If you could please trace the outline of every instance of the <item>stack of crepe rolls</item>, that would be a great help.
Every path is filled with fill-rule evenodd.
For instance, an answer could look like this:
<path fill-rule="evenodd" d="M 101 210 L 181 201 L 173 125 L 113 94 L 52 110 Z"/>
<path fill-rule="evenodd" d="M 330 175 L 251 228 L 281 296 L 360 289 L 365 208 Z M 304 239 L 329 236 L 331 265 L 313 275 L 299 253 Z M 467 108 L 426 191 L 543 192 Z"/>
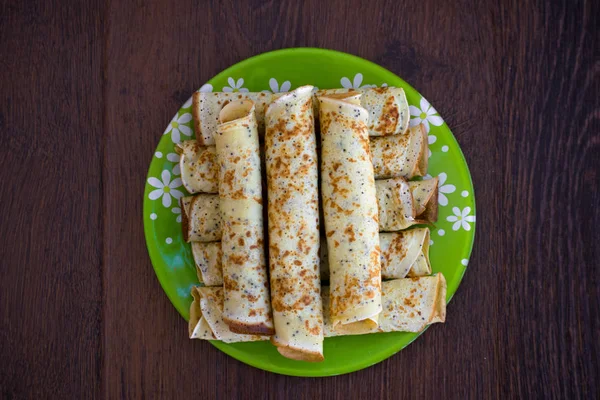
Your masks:
<path fill-rule="evenodd" d="M 275 332 L 271 340 L 281 354 L 288 358 L 306 361 L 323 361 L 323 318 L 320 292 L 319 259 L 319 246 L 318 161 L 311 92 L 313 86 L 303 86 L 274 100 L 265 111 L 265 158 L 268 193 L 268 221 L 271 294 Z"/>
<path fill-rule="evenodd" d="M 421 332 L 427 325 L 445 321 L 446 309 L 446 282 L 443 274 L 439 273 L 433 276 L 399 279 L 382 282 L 382 299 L 383 309 L 379 316 L 377 326 L 362 325 L 359 329 L 341 333 L 333 327 L 329 307 L 330 288 L 325 286 L 321 290 L 324 320 L 324 337 L 357 334 L 365 334 L 381 332 Z M 194 287 L 192 291 L 193 301 L 190 308 L 189 335 L 190 339 L 218 340 L 228 343 L 269 340 L 269 336 L 253 335 L 241 335 L 230 331 L 222 319 L 223 301 L 223 287 Z"/>
<path fill-rule="evenodd" d="M 342 94 L 351 91 L 355 91 L 362 94 L 360 101 L 362 106 L 367 110 L 369 136 L 383 136 L 404 134 L 408 128 L 410 115 L 408 103 L 403 88 L 383 87 L 381 88 L 347 89 L 334 89 L 318 90 L 313 93 L 313 111 L 316 119 L 318 116 L 318 102 L 316 98 L 333 94 Z M 192 111 L 196 136 L 199 144 L 203 146 L 214 145 L 214 134 L 217 128 L 219 111 L 230 101 L 250 100 L 254 103 L 259 132 L 264 132 L 265 111 L 269 104 L 284 94 L 263 92 L 256 93 L 196 92 L 193 96 Z"/>
<path fill-rule="evenodd" d="M 185 240 L 191 243 L 198 279 L 206 286 L 193 288 L 189 337 L 232 342 L 270 340 L 284 357 L 308 361 L 323 361 L 323 338 L 340 335 L 400 331 L 418 332 L 431 323 L 444 321 L 446 282 L 442 275 L 431 276 L 429 256 L 429 229 L 412 225 L 434 223 L 437 218 L 438 178 L 410 181 L 427 173 L 427 133 L 422 125 L 409 128 L 409 110 L 404 91 L 398 88 L 332 89 L 316 91 L 309 85 L 288 93 L 194 93 L 193 114 L 197 139 L 177 144 L 183 184 L 191 196 L 181 198 L 182 226 Z M 263 227 L 269 230 L 270 296 L 263 247 Z M 262 185 L 268 197 L 267 221 L 262 220 Z M 322 210 L 318 208 L 318 160 L 320 155 Z M 314 119 L 320 122 L 321 150 L 317 153 Z M 323 212 L 325 237 L 319 238 L 319 211 Z M 266 170 L 266 180 L 261 182 L 260 169 Z M 264 154 L 260 157 L 259 136 Z M 331 284 L 321 288 L 321 280 Z"/>
<path fill-rule="evenodd" d="M 417 224 L 433 224 L 437 219 L 438 177 L 426 180 L 406 182 L 403 178 L 396 178 L 385 180 L 375 180 L 376 208 L 376 218 L 379 224 L 378 232 L 393 232 L 402 230 Z M 198 218 L 188 220 L 188 212 L 182 212 L 183 225 L 189 229 L 197 239 L 192 241 L 208 242 L 220 239 L 221 231 L 221 221 L 219 217 L 219 195 L 200 194 L 194 196 L 181 198 L 187 201 L 191 199 L 192 207 L 188 207 Z"/>
<path fill-rule="evenodd" d="M 264 248 L 262 183 L 260 149 L 253 101 L 248 100 L 231 101 L 219 113 L 219 123 L 215 137 L 217 159 L 219 167 L 219 208 L 221 217 L 222 235 L 221 243 L 222 255 L 222 271 L 224 286 L 223 319 L 232 332 L 243 334 L 259 334 L 270 335 L 274 333 Z"/>
<path fill-rule="evenodd" d="M 375 329 L 378 325 L 378 317 L 381 311 L 381 269 L 378 216 L 373 168 L 370 158 L 367 126 L 369 112 L 359 104 L 360 93 L 348 92 L 320 97 L 321 151 L 321 190 L 324 219 L 327 241 L 330 276 L 330 317 L 333 329 L 341 333 Z"/>
<path fill-rule="evenodd" d="M 430 232 L 428 228 L 416 228 L 398 232 L 380 232 L 379 237 L 381 252 L 381 271 L 382 279 L 399 279 L 407 276 L 411 277 L 431 275 L 431 268 L 429 257 Z M 223 286 L 222 269 L 222 255 L 220 242 L 203 243 L 199 242 L 193 242 L 192 247 L 199 282 L 207 286 Z M 328 281 L 330 276 L 326 238 L 320 238 L 320 277 L 322 281 Z M 271 285 L 272 297 L 275 297 L 273 283 Z M 270 280 L 273 281 L 273 275 Z"/>

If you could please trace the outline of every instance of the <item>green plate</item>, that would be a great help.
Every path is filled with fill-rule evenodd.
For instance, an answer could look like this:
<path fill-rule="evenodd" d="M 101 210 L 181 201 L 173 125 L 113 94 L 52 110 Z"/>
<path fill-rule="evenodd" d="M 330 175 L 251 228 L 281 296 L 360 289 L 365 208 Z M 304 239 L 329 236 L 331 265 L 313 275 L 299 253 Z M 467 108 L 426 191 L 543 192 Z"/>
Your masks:
<path fill-rule="evenodd" d="M 309 48 L 299 48 L 274 51 L 250 58 L 227 69 L 213 78 L 198 90 L 203 91 L 286 91 L 308 84 L 323 88 L 379 86 L 387 85 L 404 88 L 410 105 L 412 125 L 424 121 L 428 131 L 430 152 L 429 175 L 440 177 L 439 218 L 431 234 L 430 256 L 433 272 L 443 272 L 448 282 L 448 301 L 457 290 L 467 266 L 474 238 L 475 218 L 475 202 L 472 183 L 468 167 L 455 137 L 434 108 L 414 89 L 400 78 L 384 68 L 358 57 L 334 51 Z M 150 164 L 144 196 L 143 219 L 147 245 L 152 263 L 162 287 L 177 310 L 188 321 L 191 301 L 190 288 L 198 283 L 190 246 L 182 240 L 180 211 L 176 199 L 186 193 L 179 177 L 178 157 L 174 151 L 174 143 L 194 137 L 190 98 L 179 110 L 163 134 Z M 212 344 L 230 356 L 255 367 L 282 374 L 298 376 L 328 376 L 352 372 L 382 361 L 410 344 L 419 334 L 398 332 L 330 338 L 325 340 L 324 349 L 325 361 L 321 363 L 307 363 L 286 359 L 268 342 L 229 344 L 214 341 Z M 181 338 L 186 337 L 187 331 L 181 330 Z"/>

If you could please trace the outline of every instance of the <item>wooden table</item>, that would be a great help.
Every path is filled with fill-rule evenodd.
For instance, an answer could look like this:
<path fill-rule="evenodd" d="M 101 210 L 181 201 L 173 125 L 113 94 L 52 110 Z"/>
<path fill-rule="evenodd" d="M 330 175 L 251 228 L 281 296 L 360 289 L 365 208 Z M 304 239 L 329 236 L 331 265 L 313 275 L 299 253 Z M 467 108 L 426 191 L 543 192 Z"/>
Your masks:
<path fill-rule="evenodd" d="M 598 44 L 600 3 L 592 1 L 382 1 L 320 1 L 254 2 L 181 0 L 144 2 L 35 0 L 8 1 L 0 5 L 0 126 L 4 143 L 0 151 L 2 222 L 0 226 L 0 398 L 206 398 L 388 398 L 484 399 L 489 398 L 599 398 L 600 293 L 599 288 L 600 122 Z M 465 279 L 449 307 L 446 325 L 437 324 L 401 353 L 373 367 L 350 375 L 324 379 L 303 379 L 275 375 L 242 364 L 205 343 L 186 339 L 186 325 L 163 293 L 151 267 L 144 240 L 141 213 L 145 174 L 161 132 L 181 103 L 214 74 L 241 60 L 269 50 L 297 46 L 325 47 L 356 54 L 396 72 L 431 100 L 456 135 L 470 165 L 477 196 L 478 216 L 475 246 Z"/>

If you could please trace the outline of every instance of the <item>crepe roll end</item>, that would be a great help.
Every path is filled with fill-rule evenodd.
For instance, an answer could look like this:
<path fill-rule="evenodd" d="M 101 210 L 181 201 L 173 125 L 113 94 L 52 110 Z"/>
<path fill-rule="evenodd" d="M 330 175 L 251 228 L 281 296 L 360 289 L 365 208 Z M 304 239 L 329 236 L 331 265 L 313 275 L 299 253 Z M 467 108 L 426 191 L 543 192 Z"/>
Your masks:
<path fill-rule="evenodd" d="M 183 237 L 185 242 L 190 243 L 190 224 L 191 224 L 189 212 L 190 212 L 190 207 L 191 197 L 181 197 L 179 200 L 181 212 L 182 222 L 181 221 L 182 231 Z"/>
<path fill-rule="evenodd" d="M 340 101 L 351 104 L 361 106 L 360 99 L 362 94 L 356 91 L 347 91 L 349 92 L 335 93 L 329 94 L 322 96 L 318 97 L 319 102 L 322 103 L 332 102 L 332 103 Z"/>
<path fill-rule="evenodd" d="M 265 108 L 265 123 L 271 117 L 274 111 L 272 110 L 277 110 L 277 106 L 283 103 L 305 96 L 311 96 L 314 86 L 310 85 L 305 85 L 296 89 L 291 92 L 286 93 L 282 93 L 279 97 L 274 98 L 272 102 L 268 104 Z"/>
<path fill-rule="evenodd" d="M 228 325 L 230 331 L 234 333 L 243 334 L 259 335 L 270 336 L 276 334 L 273 326 L 269 324 L 263 323 L 253 324 L 249 324 L 223 317 L 224 322 Z"/>
<path fill-rule="evenodd" d="M 420 150 L 418 154 L 418 160 L 416 164 L 416 169 L 413 176 L 424 176 L 427 174 L 428 166 L 428 135 L 423 124 L 419 124 L 417 128 L 419 129 L 421 138 L 421 145 Z"/>
<path fill-rule="evenodd" d="M 222 109 L 219 114 L 219 121 L 222 125 L 245 117 L 252 113 L 254 110 L 254 102 L 250 100 L 244 99 L 246 100 L 238 100 L 232 101 L 226 104 Z"/>
<path fill-rule="evenodd" d="M 188 325 L 189 339 L 217 340 L 216 338 L 204 316 L 203 316 L 200 304 L 201 298 L 200 287 L 192 287 L 191 292 L 193 299 L 190 308 L 190 317 Z"/>
<path fill-rule="evenodd" d="M 446 299 L 447 285 L 445 277 L 441 272 L 436 275 L 437 281 L 435 299 L 433 307 L 433 313 L 428 323 L 445 322 L 446 314 Z"/>
<path fill-rule="evenodd" d="M 200 114 L 201 106 L 201 92 L 194 92 L 192 96 L 192 109 L 193 123 L 194 129 L 196 133 L 198 143 L 202 145 L 208 144 L 203 141 L 203 136 L 201 133 L 201 112 Z"/>
<path fill-rule="evenodd" d="M 369 318 L 363 320 L 345 324 L 338 323 L 338 325 L 334 324 L 334 329 L 338 334 L 345 335 L 362 334 L 360 333 L 376 332 L 378 327 L 378 323 L 376 319 Z"/>
<path fill-rule="evenodd" d="M 324 361 L 324 357 L 322 353 L 316 352 L 309 352 L 305 350 L 300 350 L 292 348 L 288 346 L 283 347 L 277 347 L 277 351 L 283 356 L 287 358 L 299 361 L 314 362 L 320 362 Z"/>
<path fill-rule="evenodd" d="M 427 180 L 408 182 L 414 199 L 416 211 L 416 223 L 431 224 L 437 221 L 438 213 L 439 177 L 435 177 Z"/>

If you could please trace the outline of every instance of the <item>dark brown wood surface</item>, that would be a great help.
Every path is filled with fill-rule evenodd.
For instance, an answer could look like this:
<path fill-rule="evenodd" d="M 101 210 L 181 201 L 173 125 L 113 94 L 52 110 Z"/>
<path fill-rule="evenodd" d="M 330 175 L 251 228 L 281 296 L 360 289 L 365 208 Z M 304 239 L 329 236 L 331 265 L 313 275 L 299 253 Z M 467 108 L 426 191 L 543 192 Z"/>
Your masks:
<path fill-rule="evenodd" d="M 0 238 L 0 398 L 205 398 L 374 399 L 599 398 L 600 293 L 598 276 L 600 228 L 600 118 L 599 3 L 595 1 L 362 1 L 207 1 L 2 1 L 0 5 L 0 162 L 2 224 Z M 467 274 L 448 309 L 447 324 L 437 325 L 399 354 L 371 368 L 350 375 L 321 379 L 283 377 L 246 366 L 205 343 L 186 339 L 186 323 L 170 304 L 152 270 L 144 242 L 141 212 L 145 174 L 162 130 L 182 102 L 214 74 L 243 59 L 269 50 L 298 46 L 324 47 L 349 52 L 381 64 L 409 81 L 435 105 L 457 137 L 470 166 L 477 196 L 477 235 Z"/>

